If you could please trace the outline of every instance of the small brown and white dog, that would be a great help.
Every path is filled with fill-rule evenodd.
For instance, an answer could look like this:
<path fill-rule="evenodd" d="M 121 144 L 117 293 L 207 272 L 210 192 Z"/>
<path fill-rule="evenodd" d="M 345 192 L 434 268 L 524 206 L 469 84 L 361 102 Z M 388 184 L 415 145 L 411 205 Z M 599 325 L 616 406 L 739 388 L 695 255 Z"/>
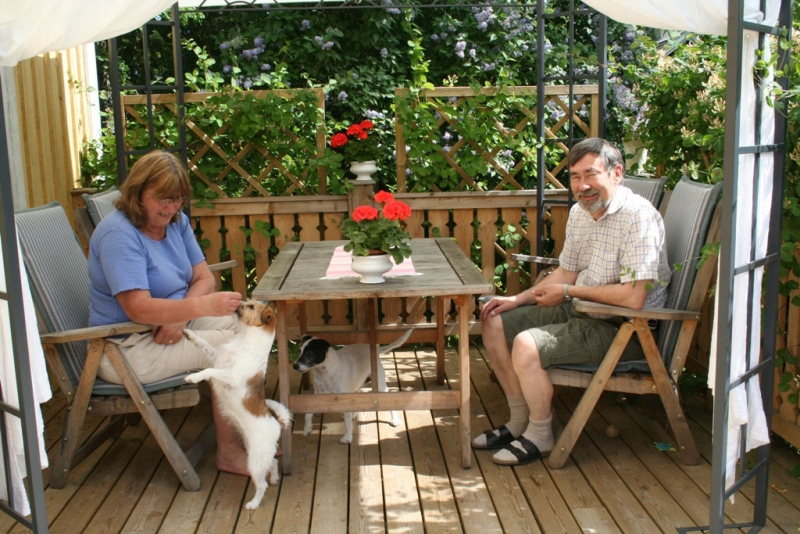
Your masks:
<path fill-rule="evenodd" d="M 370 346 L 366 344 L 358 344 L 346 345 L 336 351 L 328 341 L 306 335 L 301 339 L 301 354 L 292 366 L 297 371 L 303 373 L 313 369 L 312 380 L 315 393 L 354 393 L 360 389 L 371 374 L 370 357 Z M 376 347 L 378 356 L 390 351 L 402 345 L 408 338 L 412 330 L 408 330 L 399 338 L 390 344 Z M 352 426 L 353 412 L 344 413 L 345 433 L 339 441 L 343 444 L 352 443 Z M 378 390 L 382 392 L 388 391 L 385 379 L 385 372 L 379 357 L 377 363 Z M 305 418 L 304 435 L 309 435 L 312 430 L 314 413 L 306 413 Z M 391 411 L 391 425 L 396 427 L 400 423 L 397 412 Z"/>
<path fill-rule="evenodd" d="M 247 455 L 248 470 L 256 488 L 255 496 L 244 507 L 251 510 L 259 506 L 269 483 L 276 484 L 279 480 L 278 462 L 275 456 L 282 429 L 286 429 L 291 425 L 292 415 L 286 407 L 276 401 L 266 398 L 264 385 L 270 351 L 275 337 L 276 321 L 274 311 L 263 303 L 250 300 L 241 302 L 236 312 L 240 319 L 240 327 L 234 336 L 216 348 L 190 330 L 184 329 L 184 335 L 204 352 L 212 362 L 213 366 L 185 377 L 185 381 L 192 383 L 210 380 L 222 413 L 234 423 L 243 439 Z"/>

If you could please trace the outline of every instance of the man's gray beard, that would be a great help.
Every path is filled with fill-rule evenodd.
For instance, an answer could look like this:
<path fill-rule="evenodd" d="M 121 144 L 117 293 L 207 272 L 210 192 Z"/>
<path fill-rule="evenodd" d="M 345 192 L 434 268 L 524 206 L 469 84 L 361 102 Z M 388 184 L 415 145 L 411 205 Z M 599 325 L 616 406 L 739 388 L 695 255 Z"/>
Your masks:
<path fill-rule="evenodd" d="M 607 208 L 610 203 L 610 200 L 604 200 L 598 196 L 598 199 L 587 206 L 579 197 L 578 202 L 579 206 L 585 211 L 591 214 L 597 213 L 597 212 Z"/>

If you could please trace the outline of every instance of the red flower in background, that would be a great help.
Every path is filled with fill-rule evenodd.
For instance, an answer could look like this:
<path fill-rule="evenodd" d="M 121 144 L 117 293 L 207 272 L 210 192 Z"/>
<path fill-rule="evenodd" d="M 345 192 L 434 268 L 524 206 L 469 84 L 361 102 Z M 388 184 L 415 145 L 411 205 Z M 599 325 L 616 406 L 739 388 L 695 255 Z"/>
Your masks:
<path fill-rule="evenodd" d="M 379 137 L 377 132 L 369 133 L 375 126 L 371 120 L 363 120 L 363 121 L 351 124 L 344 132 L 339 132 L 331 136 L 330 141 L 331 147 L 344 155 L 345 161 L 356 162 L 374 161 L 380 158 L 381 152 L 379 145 Z"/>
<path fill-rule="evenodd" d="M 342 133 L 336 133 L 331 138 L 330 143 L 333 148 L 338 148 L 343 146 L 347 143 L 348 139 L 346 134 Z"/>
<path fill-rule="evenodd" d="M 379 203 L 384 203 L 389 202 L 394 200 L 394 195 L 384 190 L 378 192 L 375 196 L 375 201 Z"/>

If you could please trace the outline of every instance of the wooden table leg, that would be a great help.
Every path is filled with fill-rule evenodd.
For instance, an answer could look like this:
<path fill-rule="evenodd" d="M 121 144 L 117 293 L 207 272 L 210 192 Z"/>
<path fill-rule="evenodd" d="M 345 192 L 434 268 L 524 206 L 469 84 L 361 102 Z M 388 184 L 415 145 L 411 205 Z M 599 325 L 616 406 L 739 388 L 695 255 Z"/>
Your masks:
<path fill-rule="evenodd" d="M 444 330 L 446 319 L 444 309 L 444 297 L 436 297 L 437 336 L 436 346 L 437 356 L 437 365 L 436 363 L 437 376 L 436 380 L 438 385 L 444 385 L 444 357 L 445 347 Z"/>
<path fill-rule="evenodd" d="M 287 333 L 286 321 L 288 313 L 288 304 L 284 301 L 277 301 L 277 315 L 276 334 L 278 345 L 279 399 L 282 404 L 291 410 L 289 399 L 290 386 L 289 381 L 289 357 Z M 292 456 L 291 452 L 292 442 L 292 430 L 288 429 L 283 431 L 282 454 L 282 466 L 284 475 L 290 475 L 292 471 Z"/>
<path fill-rule="evenodd" d="M 462 467 L 466 469 L 470 468 L 472 455 L 471 444 L 471 427 L 470 394 L 471 388 L 469 342 L 469 321 L 468 298 L 464 294 L 454 299 L 458 307 L 459 341 L 460 383 L 460 421 L 462 460 Z"/>
<path fill-rule="evenodd" d="M 368 298 L 368 315 L 367 319 L 368 325 L 368 339 L 370 350 L 370 364 L 371 374 L 370 372 L 372 391 L 375 392 L 379 391 L 377 364 L 378 366 L 377 337 L 377 324 L 378 320 L 377 309 L 377 298 Z"/>

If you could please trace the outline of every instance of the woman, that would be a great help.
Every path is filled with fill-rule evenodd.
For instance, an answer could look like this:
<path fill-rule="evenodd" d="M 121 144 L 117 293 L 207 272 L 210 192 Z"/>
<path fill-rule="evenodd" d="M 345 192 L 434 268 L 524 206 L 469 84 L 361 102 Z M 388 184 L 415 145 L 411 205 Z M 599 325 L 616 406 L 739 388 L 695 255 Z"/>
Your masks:
<path fill-rule="evenodd" d="M 234 314 L 241 300 L 238 292 L 215 292 L 215 280 L 194 235 L 188 218 L 181 210 L 189 198 L 190 184 L 184 165 L 173 155 L 163 151 L 154 151 L 147 154 L 135 163 L 121 189 L 121 197 L 116 203 L 117 210 L 104 218 L 94 231 L 90 244 L 88 267 L 90 283 L 90 327 L 128 321 L 154 325 L 151 331 L 118 339 L 121 350 L 142 383 L 148 384 L 189 370 L 208 367 L 207 358 L 196 346 L 183 337 L 183 329 L 189 327 L 215 346 L 230 338 L 237 322 Z M 217 465 L 220 470 L 247 475 L 246 454 L 231 424 L 220 414 L 217 403 L 212 403 L 217 432 Z M 103 380 L 120 384 L 121 380 L 108 359 L 103 357 L 98 374 Z"/>

